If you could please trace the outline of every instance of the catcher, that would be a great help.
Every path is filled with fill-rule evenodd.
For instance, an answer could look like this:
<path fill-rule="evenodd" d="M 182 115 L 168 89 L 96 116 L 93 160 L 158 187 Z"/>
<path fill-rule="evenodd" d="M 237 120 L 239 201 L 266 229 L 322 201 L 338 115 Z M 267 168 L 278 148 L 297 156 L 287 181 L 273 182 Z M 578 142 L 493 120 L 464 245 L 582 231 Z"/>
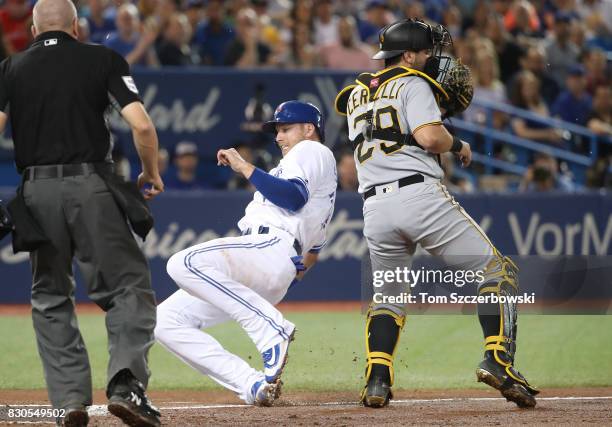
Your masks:
<path fill-rule="evenodd" d="M 336 97 L 336 110 L 347 117 L 350 138 L 358 171 L 359 191 L 363 196 L 364 234 L 368 244 L 373 273 L 410 267 L 417 244 L 455 268 L 483 272 L 484 279 L 477 288 L 478 295 L 516 295 L 518 291 L 517 270 L 515 264 L 496 249 L 483 231 L 447 191 L 440 181 L 443 176 L 439 155 L 448 151 L 455 153 L 465 167 L 471 163 L 470 144 L 450 134 L 442 123 L 443 118 L 463 111 L 471 102 L 473 91 L 469 69 L 459 62 L 442 55 L 442 49 L 453 44 L 448 32 L 442 25 L 434 26 L 416 19 L 407 19 L 388 25 L 379 33 L 380 51 L 372 58 L 384 61 L 384 69 L 374 74 L 366 73 L 359 75 L 355 84 L 344 88 Z M 390 297 L 410 292 L 410 285 L 396 278 L 376 288 L 376 294 L 384 296 L 372 302 L 366 318 L 366 385 L 361 395 L 361 402 L 368 407 L 384 407 L 392 397 L 391 387 L 394 381 L 394 359 L 400 334 L 405 322 L 406 304 L 396 303 Z M 477 379 L 500 391 L 502 395 L 520 407 L 536 406 L 535 396 L 538 392 L 514 367 L 517 330 L 517 307 L 513 304 L 482 304 L 478 305 L 479 320 L 484 334 L 484 359 L 476 369 Z"/>

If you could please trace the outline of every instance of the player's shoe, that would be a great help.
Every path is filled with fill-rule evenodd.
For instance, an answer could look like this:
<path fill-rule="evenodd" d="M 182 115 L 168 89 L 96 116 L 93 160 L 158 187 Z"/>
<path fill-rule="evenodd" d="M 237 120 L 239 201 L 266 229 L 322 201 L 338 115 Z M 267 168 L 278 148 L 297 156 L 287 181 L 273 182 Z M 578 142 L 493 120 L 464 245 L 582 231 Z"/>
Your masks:
<path fill-rule="evenodd" d="M 274 383 L 278 381 L 287 362 L 289 345 L 294 340 L 295 330 L 294 330 L 289 337 L 289 338 L 277 344 L 262 352 L 262 357 L 264 365 L 264 370 L 265 378 L 268 383 Z"/>
<path fill-rule="evenodd" d="M 389 382 L 375 375 L 371 375 L 369 380 L 361 395 L 361 402 L 365 407 L 380 408 L 388 405 L 393 396 Z"/>
<path fill-rule="evenodd" d="M 252 403 L 256 406 L 270 407 L 278 397 L 280 397 L 282 383 L 280 380 L 275 383 L 269 383 L 263 380 L 259 380 L 252 385 L 251 390 L 251 397 Z"/>
<path fill-rule="evenodd" d="M 121 419 L 125 424 L 135 427 L 159 427 L 161 424 L 160 417 L 161 415 L 156 407 L 151 404 L 145 392 L 142 383 L 132 376 L 129 370 L 125 369 L 116 375 L 112 382 L 107 393 L 109 397 L 108 409 L 110 413 Z"/>
<path fill-rule="evenodd" d="M 531 408 L 536 406 L 536 401 L 535 396 L 540 392 L 535 387 L 531 386 L 523 376 L 512 366 L 506 367 L 496 362 L 492 356 L 487 355 L 477 368 L 476 373 L 478 382 L 482 382 L 500 391 L 502 395 L 509 401 L 513 402 L 518 406 L 522 408 Z"/>

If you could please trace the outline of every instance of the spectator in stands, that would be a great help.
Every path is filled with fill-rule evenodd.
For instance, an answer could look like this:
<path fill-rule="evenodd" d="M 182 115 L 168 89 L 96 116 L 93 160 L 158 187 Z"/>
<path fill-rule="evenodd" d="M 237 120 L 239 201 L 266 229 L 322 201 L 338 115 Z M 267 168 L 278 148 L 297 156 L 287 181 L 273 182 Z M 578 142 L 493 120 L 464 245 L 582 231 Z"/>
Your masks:
<path fill-rule="evenodd" d="M 475 86 L 474 95 L 474 99 L 484 100 L 499 103 L 506 103 L 507 99 L 504 85 L 499 79 L 499 67 L 495 51 L 494 52 L 493 48 L 481 50 L 476 54 L 475 68 L 472 69 Z M 474 122 L 485 124 L 487 119 L 485 109 L 472 104 L 466 111 L 464 115 L 465 119 Z M 506 115 L 498 111 L 494 111 L 493 116 L 493 127 L 500 130 L 507 121 Z"/>
<path fill-rule="evenodd" d="M 338 24 L 339 42 L 331 44 L 321 47 L 320 52 L 322 63 L 326 68 L 340 70 L 361 70 L 365 71 L 369 70 L 373 71 L 377 69 L 379 65 L 377 62 L 371 59 L 373 53 L 369 46 L 361 43 L 358 36 L 355 19 L 351 16 L 345 16 L 338 19 Z"/>
<path fill-rule="evenodd" d="M 6 0 L 3 6 L 0 10 L 0 24 L 3 30 L 4 36 L 10 47 L 10 52 L 18 52 L 27 48 L 32 38 L 31 32 L 30 28 L 32 24 L 32 6 L 29 0 Z"/>
<path fill-rule="evenodd" d="M 236 38 L 228 44 L 225 55 L 225 64 L 242 68 L 255 68 L 263 66 L 270 65 L 272 60 L 271 49 L 261 41 L 261 33 L 256 14 L 252 8 L 245 8 L 238 11 L 236 18 Z"/>
<path fill-rule="evenodd" d="M 492 15 L 493 10 L 489 1 L 485 0 L 477 0 L 475 4 L 472 8 L 464 8 L 463 10 L 472 13 L 467 13 L 464 19 L 463 26 L 463 30 L 472 29 L 478 34 L 485 34 L 487 30 L 491 17 L 496 15 Z M 500 23 L 503 29 L 503 22 Z"/>
<path fill-rule="evenodd" d="M 608 86 L 611 84 L 610 73 L 607 64 L 606 53 L 599 48 L 586 51 L 583 55 L 582 62 L 585 67 L 586 89 L 593 96 L 597 87 L 601 85 Z"/>
<path fill-rule="evenodd" d="M 181 13 L 175 13 L 170 18 L 163 33 L 162 37 L 157 47 L 157 55 L 161 65 L 181 66 L 198 64 L 197 56 L 191 50 L 189 42 L 192 32 L 189 21 L 186 15 Z"/>
<path fill-rule="evenodd" d="M 352 151 L 347 149 L 341 149 L 337 155 L 338 190 L 341 191 L 356 192 L 359 186 L 356 167 Z"/>
<path fill-rule="evenodd" d="M 525 38 L 537 38 L 542 37 L 542 33 L 540 31 L 540 21 L 535 8 L 529 1 L 521 0 L 513 3 L 509 10 L 504 16 L 504 23 L 506 30 L 510 32 L 514 37 Z"/>
<path fill-rule="evenodd" d="M 568 71 L 566 79 L 566 85 L 567 89 L 561 92 L 551 108 L 551 114 L 565 121 L 580 125 L 581 126 L 586 126 L 588 117 L 591 111 L 592 102 L 592 98 L 586 91 L 586 82 L 582 65 L 576 64 Z"/>
<path fill-rule="evenodd" d="M 313 21 L 313 6 L 314 8 L 313 0 L 295 0 L 290 15 L 293 25 L 297 25 L 301 24 L 306 26 L 312 29 Z"/>
<path fill-rule="evenodd" d="M 174 164 L 177 172 L 173 175 L 168 175 L 164 182 L 166 189 L 183 190 L 190 190 L 203 188 L 197 178 L 197 170 L 199 161 L 197 144 L 184 141 L 177 144 L 175 148 L 174 159 Z"/>
<path fill-rule="evenodd" d="M 553 157 L 547 154 L 541 153 L 536 153 L 532 164 L 528 168 L 522 179 L 518 190 L 524 192 L 530 191 L 539 192 L 544 192 L 556 190 L 567 192 L 575 191 L 575 186 L 568 174 L 560 174 L 557 160 Z"/>
<path fill-rule="evenodd" d="M 314 42 L 317 47 L 322 47 L 326 45 L 337 43 L 339 41 L 338 26 L 338 16 L 334 15 L 333 10 L 333 2 L 330 0 L 316 0 L 315 13 L 313 20 L 313 26 Z"/>
<path fill-rule="evenodd" d="M 608 86 L 598 86 L 593 97 L 592 110 L 587 120 L 587 127 L 593 132 L 599 135 L 606 136 L 612 136 L 612 89 Z"/>
<path fill-rule="evenodd" d="M 312 42 L 311 31 L 308 25 L 301 23 L 296 23 L 293 27 L 289 48 L 286 53 L 285 57 L 282 61 L 283 65 L 287 68 L 309 69 L 318 66 L 319 62 L 319 56 L 316 48 Z"/>
<path fill-rule="evenodd" d="M 194 38 L 194 42 L 200 56 L 200 60 L 203 65 L 223 66 L 226 52 L 229 45 L 235 38 L 233 27 L 226 22 L 225 13 L 222 0 L 209 0 L 206 6 L 206 20 L 197 27 Z"/>
<path fill-rule="evenodd" d="M 571 23 L 574 18 L 572 14 L 565 12 L 560 12 L 555 15 L 555 21 L 553 29 L 553 35 L 545 44 L 546 55 L 549 66 L 548 71 L 561 87 L 563 86 L 568 68 L 577 63 L 579 51 L 578 47 L 571 42 L 570 37 Z"/>
<path fill-rule="evenodd" d="M 442 18 L 442 22 L 449 32 L 453 40 L 457 40 L 461 37 L 462 33 L 462 24 L 463 20 L 460 8 L 454 5 L 450 4 L 443 12 Z"/>
<path fill-rule="evenodd" d="M 115 19 L 105 13 L 109 5 L 109 0 L 88 0 L 89 13 L 86 18 L 89 25 L 91 43 L 103 44 L 108 35 L 116 31 Z"/>
<path fill-rule="evenodd" d="M 190 44 L 195 45 L 196 35 L 197 30 L 205 19 L 204 8 L 204 0 L 188 0 L 184 12 L 188 19 L 192 30 L 192 39 L 190 40 Z M 197 48 L 193 50 L 197 52 Z"/>
<path fill-rule="evenodd" d="M 116 17 L 116 23 L 117 31 L 109 35 L 103 44 L 122 55 L 130 65 L 143 65 L 154 66 L 158 64 L 155 52 L 152 46 L 158 35 L 158 28 L 152 28 L 147 25 L 141 33 L 138 9 L 132 3 L 127 3 L 119 6 Z"/>
<path fill-rule="evenodd" d="M 588 169 L 586 175 L 586 186 L 592 188 L 603 188 L 612 189 L 612 154 L 607 156 L 603 156 L 596 160 L 595 164 Z"/>
<path fill-rule="evenodd" d="M 535 75 L 529 71 L 522 71 L 517 77 L 515 88 L 511 98 L 513 105 L 543 117 L 549 117 L 549 111 L 540 94 L 540 86 L 539 81 Z M 540 121 L 516 117 L 511 122 L 513 131 L 520 137 L 555 145 L 564 145 L 564 137 L 569 138 L 564 131 L 550 127 L 550 125 Z"/>
<path fill-rule="evenodd" d="M 358 24 L 359 35 L 361 40 L 365 43 L 373 45 L 378 44 L 378 34 L 381 29 L 389 23 L 387 19 L 387 5 L 385 1 L 381 0 L 369 0 L 367 3 L 363 19 L 359 19 Z"/>
<path fill-rule="evenodd" d="M 90 35 L 90 30 L 88 20 L 85 18 L 79 18 L 78 21 L 78 26 L 77 37 L 78 41 L 82 42 L 83 43 L 89 43 L 91 42 Z"/>
<path fill-rule="evenodd" d="M 512 36 L 505 30 L 502 19 L 499 15 L 491 14 L 486 24 L 486 30 L 484 34 L 489 38 L 495 47 L 498 57 L 500 72 L 500 78 L 504 84 L 507 84 L 510 78 L 518 72 L 520 68 L 519 59 L 522 53 L 522 48 L 516 42 Z"/>
<path fill-rule="evenodd" d="M 540 92 L 546 104 L 550 107 L 556 99 L 559 93 L 560 88 L 556 81 L 545 72 L 546 70 L 545 54 L 543 48 L 538 45 L 532 44 L 525 49 L 520 59 L 520 63 L 522 70 L 526 70 L 531 72 L 540 80 Z M 516 84 L 516 79 L 520 72 L 519 71 L 511 80 L 508 85 L 508 93 L 512 93 Z"/>
<path fill-rule="evenodd" d="M 424 20 L 426 19 L 425 10 L 423 4 L 419 1 L 411 1 L 406 2 L 403 12 L 405 18 L 415 18 Z"/>

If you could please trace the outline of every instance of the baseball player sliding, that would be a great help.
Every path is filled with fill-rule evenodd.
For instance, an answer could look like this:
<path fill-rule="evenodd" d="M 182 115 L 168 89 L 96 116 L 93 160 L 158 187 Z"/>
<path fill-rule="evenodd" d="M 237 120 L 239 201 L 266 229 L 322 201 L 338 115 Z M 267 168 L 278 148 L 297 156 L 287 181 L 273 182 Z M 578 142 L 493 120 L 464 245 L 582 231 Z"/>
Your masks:
<path fill-rule="evenodd" d="M 470 145 L 451 135 L 443 125 L 439 102 L 447 116 L 460 111 L 469 105 L 473 91 L 469 81 L 460 79 L 470 73 L 459 61 L 451 68 L 447 57 L 442 56 L 443 47 L 453 44 L 448 31 L 442 26 L 433 26 L 414 18 L 391 24 L 380 31 L 380 50 L 373 58 L 385 61 L 385 68 L 375 74 L 363 73 L 357 79 L 356 84 L 342 90 L 336 100 L 336 111 L 347 116 L 350 139 L 353 145 L 360 186 L 359 191 L 363 197 L 364 232 L 369 248 L 373 272 L 409 268 L 417 244 L 457 268 L 483 271 L 485 280 L 478 287 L 479 295 L 514 295 L 518 292 L 517 269 L 514 263 L 496 249 L 483 231 L 452 197 L 440 182 L 443 176 L 438 155 L 449 151 L 456 154 L 465 167 L 471 163 Z M 513 304 L 478 304 L 479 319 L 484 333 L 485 356 L 476 371 L 477 379 L 499 390 L 504 397 L 522 407 L 534 407 L 537 391 L 514 367 L 517 327 L 517 307 Z M 370 407 L 382 407 L 388 404 L 394 379 L 393 361 L 400 333 L 405 323 L 406 305 L 382 302 L 378 304 L 372 303 L 366 319 L 366 385 L 360 398 L 364 405 Z M 411 290 L 408 284 L 397 281 L 387 283 L 375 291 L 391 296 Z"/>
<path fill-rule="evenodd" d="M 159 305 L 155 336 L 160 343 L 189 365 L 235 393 L 248 404 L 271 406 L 280 395 L 282 383 L 280 379 L 296 326 L 286 319 L 274 306 L 281 301 L 293 281 L 299 278 L 316 262 L 319 250 L 325 245 L 326 230 L 333 213 L 336 190 L 336 165 L 332 152 L 324 145 L 324 122 L 320 111 L 311 104 L 288 100 L 276 109 L 273 120 L 264 124 L 264 131 L 274 132 L 283 157 L 278 166 L 267 173 L 246 162 L 235 149 L 221 150 L 217 153 L 218 164 L 230 167 L 250 181 L 258 189 L 238 225 L 243 235 L 216 239 L 188 248 L 172 256 L 168 261 L 167 270 L 180 289 Z M 264 371 L 252 368 L 246 361 L 224 349 L 220 343 L 202 330 L 229 320 L 238 322 L 262 354 Z"/>

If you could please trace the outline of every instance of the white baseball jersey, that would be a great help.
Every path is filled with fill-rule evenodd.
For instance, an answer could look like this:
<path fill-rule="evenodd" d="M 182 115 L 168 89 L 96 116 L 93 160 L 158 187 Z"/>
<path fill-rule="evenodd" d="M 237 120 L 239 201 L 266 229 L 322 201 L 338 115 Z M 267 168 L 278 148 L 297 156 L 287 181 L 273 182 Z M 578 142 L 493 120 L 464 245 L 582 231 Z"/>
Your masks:
<path fill-rule="evenodd" d="M 330 150 L 319 142 L 304 140 L 295 145 L 271 172 L 275 176 L 286 179 L 295 179 L 304 183 L 309 194 L 307 203 L 296 213 L 278 207 L 256 192 L 253 201 L 247 206 L 245 216 L 238 222 L 241 230 L 262 226 L 271 226 L 269 234 L 251 234 L 216 239 L 190 247 L 173 255 L 168 261 L 167 270 L 180 289 L 158 306 L 157 326 L 155 330 L 156 339 L 190 366 L 234 392 L 248 404 L 255 403 L 254 391 L 262 381 L 266 381 L 261 362 L 255 368 L 238 356 L 224 349 L 220 343 L 203 330 L 229 320 L 239 322 L 261 354 L 289 339 L 296 327 L 275 306 L 283 298 L 296 275 L 294 239 L 299 239 L 303 252 L 320 249 L 324 245 L 326 230 L 333 212 L 337 182 L 335 160 Z"/>
<path fill-rule="evenodd" d="M 308 192 L 308 200 L 304 207 L 296 212 L 291 212 L 275 205 L 264 197 L 260 192 L 255 192 L 253 200 L 246 208 L 244 217 L 238 222 L 238 227 L 242 230 L 262 225 L 280 228 L 292 234 L 300 243 L 304 252 L 321 250 L 325 243 L 326 229 L 331 219 L 333 213 L 337 183 L 337 176 L 335 159 L 330 149 L 319 142 L 309 140 L 305 140 L 300 142 L 290 150 L 280 162 L 278 166 L 272 169 L 269 173 L 279 178 L 300 180 L 305 186 Z"/>
<path fill-rule="evenodd" d="M 379 130 L 389 128 L 404 134 L 412 133 L 420 127 L 435 123 L 441 123 L 441 113 L 429 84 L 423 78 L 416 76 L 406 76 L 387 81 L 379 88 L 371 88 L 371 90 L 379 89 L 375 101 L 368 102 L 367 90 L 359 85 L 352 90 L 348 102 L 347 116 L 349 133 L 349 137 L 352 141 L 362 132 L 366 123 L 364 116 L 368 109 L 373 108 L 373 122 Z M 374 186 L 391 182 L 415 173 L 441 179 L 443 175 L 437 156 L 415 146 L 399 146 L 396 142 L 374 139 L 370 141 L 365 140 L 362 145 L 354 154 L 358 173 L 359 185 L 359 192 L 362 193 Z"/>

